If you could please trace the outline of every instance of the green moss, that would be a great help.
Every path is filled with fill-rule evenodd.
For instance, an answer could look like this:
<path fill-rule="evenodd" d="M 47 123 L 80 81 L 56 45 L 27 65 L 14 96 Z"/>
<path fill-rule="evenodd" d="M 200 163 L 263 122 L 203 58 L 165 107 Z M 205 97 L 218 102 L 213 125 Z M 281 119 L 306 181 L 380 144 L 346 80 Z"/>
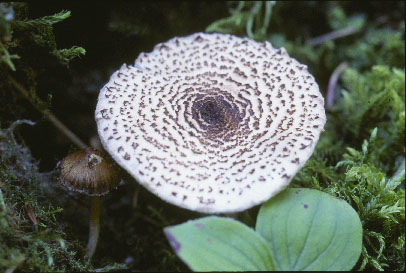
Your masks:
<path fill-rule="evenodd" d="M 86 267 L 76 259 L 73 249 L 77 247 L 74 243 L 68 242 L 64 239 L 65 235 L 56 221 L 56 217 L 62 210 L 46 201 L 47 197 L 41 185 L 50 184 L 50 175 L 38 173 L 37 163 L 26 148 L 18 144 L 14 138 L 12 131 L 15 125 L 23 123 L 34 124 L 27 121 L 17 121 L 10 129 L 0 130 L 0 222 L 2 227 L 0 231 L 0 271 L 12 270 L 16 268 L 22 271 L 55 271 L 60 269 L 58 264 L 72 264 L 71 270 L 82 270 Z M 29 212 L 33 218 L 30 219 Z"/>
<path fill-rule="evenodd" d="M 55 50 L 53 52 L 54 55 L 58 58 L 59 62 L 65 65 L 68 65 L 71 60 L 76 57 L 78 57 L 82 55 L 85 55 L 86 51 L 84 48 L 76 46 L 74 46 L 69 49 L 65 49 Z"/>
<path fill-rule="evenodd" d="M 17 39 L 21 39 L 20 42 L 31 43 L 35 45 L 30 45 L 44 49 L 55 56 L 61 64 L 66 65 L 68 64 L 70 60 L 77 56 L 84 55 L 86 50 L 84 48 L 75 46 L 69 49 L 58 50 L 53 32 L 53 25 L 70 17 L 70 11 L 63 11 L 50 16 L 46 16 L 31 20 L 32 19 L 14 20 L 12 23 L 12 28 L 14 32 L 16 32 Z"/>
<path fill-rule="evenodd" d="M 55 38 L 53 32 L 53 25 L 66 19 L 70 17 L 71 13 L 70 11 L 62 11 L 58 13 L 50 16 L 45 16 L 37 19 L 31 20 L 17 20 L 13 22 L 13 28 L 15 31 L 22 32 L 25 39 L 30 39 L 38 46 L 47 49 L 49 53 L 53 54 L 61 64 L 68 65 L 73 58 L 78 57 L 85 54 L 86 52 L 84 48 L 76 46 L 74 46 L 69 49 L 56 49 L 56 43 Z"/>
<path fill-rule="evenodd" d="M 343 75 L 343 88 L 341 94 L 341 98 L 332 111 L 334 118 L 330 121 L 337 126 L 341 126 L 341 136 L 349 145 L 359 145 L 364 138 L 367 138 L 373 128 L 379 127 L 376 147 L 377 146 L 381 147 L 370 156 L 373 163 L 387 172 L 392 173 L 395 171 L 392 160 L 404 156 L 405 130 L 405 76 L 404 71 L 395 68 L 391 69 L 386 66 L 374 66 L 371 70 L 364 73 L 360 73 L 353 69 L 347 69 Z"/>

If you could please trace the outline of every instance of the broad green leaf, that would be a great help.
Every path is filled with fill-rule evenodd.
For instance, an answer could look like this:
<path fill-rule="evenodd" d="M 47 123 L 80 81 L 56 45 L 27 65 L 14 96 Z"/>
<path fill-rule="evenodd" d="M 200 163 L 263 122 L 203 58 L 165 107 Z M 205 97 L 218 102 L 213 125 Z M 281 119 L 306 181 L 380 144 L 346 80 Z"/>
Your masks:
<path fill-rule="evenodd" d="M 246 271 L 273 270 L 269 249 L 266 241 L 253 230 L 247 226 L 239 222 L 229 218 L 223 218 L 215 216 L 212 216 L 186 222 L 179 225 L 168 227 L 164 229 L 165 234 L 170 244 L 177 255 L 194 271 Z"/>
<path fill-rule="evenodd" d="M 351 270 L 360 257 L 362 244 L 362 226 L 358 215 L 352 207 L 343 200 L 333 197 L 328 194 L 312 189 L 287 189 L 270 200 L 261 207 L 257 218 L 256 231 L 268 241 L 271 251 L 272 259 L 275 270 L 316 270 L 320 271 L 331 270 Z"/>

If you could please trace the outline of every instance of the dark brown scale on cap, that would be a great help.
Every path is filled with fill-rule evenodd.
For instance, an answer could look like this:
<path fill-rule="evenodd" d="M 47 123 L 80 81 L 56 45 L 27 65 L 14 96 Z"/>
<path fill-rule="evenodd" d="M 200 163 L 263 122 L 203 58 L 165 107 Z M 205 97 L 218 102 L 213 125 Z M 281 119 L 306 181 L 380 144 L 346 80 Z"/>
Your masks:
<path fill-rule="evenodd" d="M 120 179 L 117 168 L 106 155 L 95 149 L 89 147 L 78 151 L 68 155 L 60 162 L 58 167 L 60 171 L 60 183 L 67 187 L 71 190 L 84 193 L 90 196 L 98 196 L 105 195 L 118 186 Z"/>

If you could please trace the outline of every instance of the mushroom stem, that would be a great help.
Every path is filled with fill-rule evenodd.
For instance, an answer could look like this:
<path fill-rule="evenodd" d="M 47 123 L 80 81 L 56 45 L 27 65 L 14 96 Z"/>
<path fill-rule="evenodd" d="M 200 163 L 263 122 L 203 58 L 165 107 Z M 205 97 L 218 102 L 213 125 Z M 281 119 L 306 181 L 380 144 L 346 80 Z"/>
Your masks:
<path fill-rule="evenodd" d="M 87 247 L 86 252 L 86 257 L 90 260 L 95 251 L 97 246 L 100 229 L 100 200 L 99 196 L 92 196 L 91 199 L 90 217 L 89 230 L 89 238 Z"/>
<path fill-rule="evenodd" d="M 41 108 L 35 100 L 30 96 L 28 91 L 12 77 L 9 74 L 9 80 L 14 87 L 39 111 L 59 130 L 67 137 L 77 146 L 81 149 L 85 148 L 88 146 L 77 136 L 66 126 L 58 119 L 47 109 L 45 109 Z"/>

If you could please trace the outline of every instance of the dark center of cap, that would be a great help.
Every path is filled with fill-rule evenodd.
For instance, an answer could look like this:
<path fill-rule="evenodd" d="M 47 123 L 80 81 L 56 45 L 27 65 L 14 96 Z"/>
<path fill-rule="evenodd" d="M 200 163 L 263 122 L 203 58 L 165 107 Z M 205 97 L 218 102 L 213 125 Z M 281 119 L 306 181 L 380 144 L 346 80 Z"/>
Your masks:
<path fill-rule="evenodd" d="M 201 106 L 199 110 L 200 110 L 200 115 L 204 121 L 212 125 L 215 125 L 224 121 L 224 115 L 223 110 L 217 103 L 210 101 L 208 102 L 204 102 Z"/>
<path fill-rule="evenodd" d="M 199 125 L 199 130 L 206 138 L 215 139 L 221 139 L 224 141 L 229 141 L 231 136 L 235 135 L 245 113 L 244 107 L 239 108 L 233 99 L 233 98 L 224 94 L 207 95 L 199 94 L 195 96 L 191 110 L 193 120 Z"/>

